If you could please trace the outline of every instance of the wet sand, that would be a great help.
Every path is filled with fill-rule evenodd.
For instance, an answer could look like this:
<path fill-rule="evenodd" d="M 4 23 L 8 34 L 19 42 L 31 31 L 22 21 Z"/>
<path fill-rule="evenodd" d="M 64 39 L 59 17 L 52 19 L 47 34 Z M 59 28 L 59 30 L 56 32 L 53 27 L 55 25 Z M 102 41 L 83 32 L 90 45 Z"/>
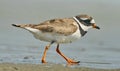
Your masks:
<path fill-rule="evenodd" d="M 0 71 L 120 71 L 120 69 L 98 69 L 83 67 L 67 67 L 60 64 L 20 64 L 6 63 L 0 63 Z"/>

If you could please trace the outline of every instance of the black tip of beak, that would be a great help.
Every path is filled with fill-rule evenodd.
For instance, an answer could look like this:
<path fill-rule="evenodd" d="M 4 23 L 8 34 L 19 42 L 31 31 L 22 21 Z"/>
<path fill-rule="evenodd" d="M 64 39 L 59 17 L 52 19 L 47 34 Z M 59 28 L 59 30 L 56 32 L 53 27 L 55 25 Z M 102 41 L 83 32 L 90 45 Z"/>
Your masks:
<path fill-rule="evenodd" d="M 101 28 L 97 26 L 94 28 L 99 29 Z"/>
<path fill-rule="evenodd" d="M 99 29 L 101 28 L 96 25 L 97 24 L 92 24 L 93 28 Z"/>

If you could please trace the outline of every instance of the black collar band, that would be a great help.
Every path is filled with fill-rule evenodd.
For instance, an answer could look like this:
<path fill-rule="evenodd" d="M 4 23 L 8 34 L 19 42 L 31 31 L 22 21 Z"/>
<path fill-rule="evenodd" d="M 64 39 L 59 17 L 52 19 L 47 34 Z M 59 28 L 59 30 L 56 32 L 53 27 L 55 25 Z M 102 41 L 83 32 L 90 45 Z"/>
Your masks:
<path fill-rule="evenodd" d="M 84 36 L 87 32 L 88 31 L 84 31 L 80 25 L 82 20 L 79 18 L 75 16 L 75 17 L 72 18 L 78 23 L 76 24 L 78 24 L 81 36 Z"/>

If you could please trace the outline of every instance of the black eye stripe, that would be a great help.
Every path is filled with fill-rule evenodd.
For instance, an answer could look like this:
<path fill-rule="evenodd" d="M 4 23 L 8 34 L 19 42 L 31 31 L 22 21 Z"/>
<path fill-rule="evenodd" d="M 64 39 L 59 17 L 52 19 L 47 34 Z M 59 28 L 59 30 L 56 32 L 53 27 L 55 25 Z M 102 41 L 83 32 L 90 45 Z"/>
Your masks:
<path fill-rule="evenodd" d="M 90 26 L 91 25 L 90 21 L 92 20 L 86 19 L 88 20 L 83 20 L 83 24 L 87 26 Z"/>
<path fill-rule="evenodd" d="M 90 23 L 90 20 L 82 20 L 86 23 Z"/>
<path fill-rule="evenodd" d="M 80 17 L 76 16 L 77 19 L 83 24 L 87 26 L 93 25 L 90 23 L 91 19 L 82 20 Z"/>

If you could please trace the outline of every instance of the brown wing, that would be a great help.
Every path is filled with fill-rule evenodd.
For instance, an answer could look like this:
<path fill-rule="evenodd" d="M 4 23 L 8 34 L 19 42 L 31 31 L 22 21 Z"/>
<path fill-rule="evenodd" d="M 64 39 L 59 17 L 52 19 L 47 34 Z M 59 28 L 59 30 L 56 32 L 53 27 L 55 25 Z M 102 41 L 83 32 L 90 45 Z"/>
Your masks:
<path fill-rule="evenodd" d="M 73 24 L 74 20 L 69 18 L 70 19 L 65 18 L 67 19 L 57 19 L 49 20 L 35 26 L 34 28 L 41 30 L 43 32 L 50 32 L 57 33 L 65 35 L 69 35 L 73 33 L 77 30 L 77 26 L 76 26 Z"/>

